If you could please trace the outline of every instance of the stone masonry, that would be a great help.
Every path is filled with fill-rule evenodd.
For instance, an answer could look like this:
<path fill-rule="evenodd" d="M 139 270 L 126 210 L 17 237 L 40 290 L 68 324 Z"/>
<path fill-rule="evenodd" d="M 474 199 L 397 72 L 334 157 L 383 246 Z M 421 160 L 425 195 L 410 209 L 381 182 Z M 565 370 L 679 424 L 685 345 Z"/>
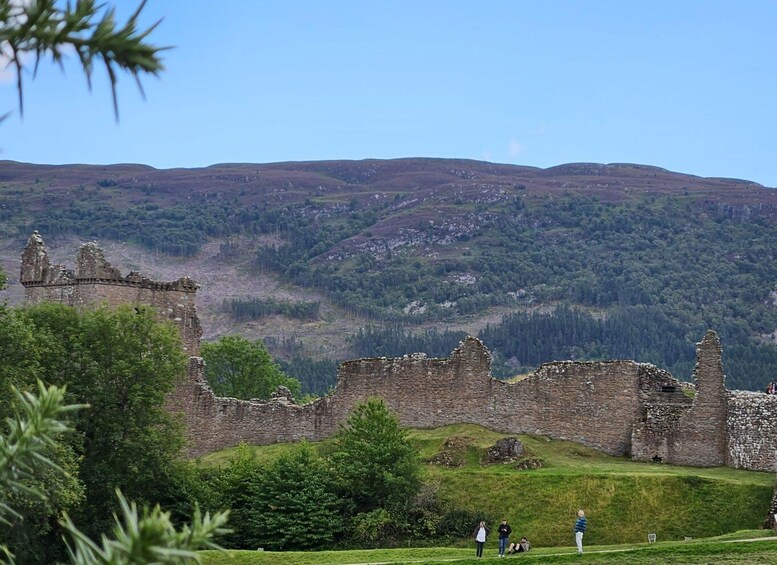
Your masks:
<path fill-rule="evenodd" d="M 107 262 L 101 249 L 94 243 L 87 243 L 81 246 L 76 258 L 76 270 L 70 270 L 61 265 L 50 265 L 43 239 L 36 230 L 29 238 L 22 256 L 20 280 L 25 289 L 26 302 L 33 304 L 44 302 L 58 302 L 77 307 L 104 305 L 112 307 L 122 304 L 137 304 L 150 305 L 158 310 L 161 317 L 174 323 L 179 328 L 185 351 L 190 355 L 198 354 L 202 332 L 195 305 L 196 283 L 185 277 L 173 282 L 155 282 L 132 271 L 125 277 Z"/>
<path fill-rule="evenodd" d="M 427 358 L 424 354 L 347 361 L 340 365 L 333 394 L 304 405 L 297 405 L 285 390 L 266 401 L 247 401 L 216 397 L 205 382 L 203 359 L 191 356 L 187 378 L 170 397 L 167 408 L 181 413 L 186 424 L 189 455 L 198 456 L 240 443 L 267 444 L 305 439 L 315 441 L 334 435 L 357 402 L 381 396 L 405 426 L 426 428 L 458 423 L 478 424 L 508 434 L 524 433 L 574 441 L 613 455 L 648 461 L 704 466 L 724 465 L 755 470 L 777 470 L 777 397 L 725 389 L 718 336 L 710 330 L 698 345 L 694 386 L 687 387 L 661 368 L 633 361 L 555 362 L 542 365 L 529 378 L 509 384 L 490 377 L 491 354 L 477 338 L 467 338 L 445 359 Z M 21 280 L 29 302 L 55 301 L 77 306 L 129 303 L 149 304 L 178 326 L 189 355 L 198 353 L 201 331 L 194 304 L 197 285 L 186 277 L 170 283 L 154 282 L 135 273 L 123 276 L 109 264 L 96 244 L 84 244 L 78 254 L 75 272 L 49 263 L 41 236 L 33 233 L 22 256 Z"/>

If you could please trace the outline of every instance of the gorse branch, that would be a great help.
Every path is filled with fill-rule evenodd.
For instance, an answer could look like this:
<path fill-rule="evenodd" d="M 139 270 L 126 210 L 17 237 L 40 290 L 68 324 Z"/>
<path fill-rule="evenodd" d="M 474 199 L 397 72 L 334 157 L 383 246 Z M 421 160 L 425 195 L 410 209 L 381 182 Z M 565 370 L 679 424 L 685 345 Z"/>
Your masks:
<path fill-rule="evenodd" d="M 80 409 L 84 405 L 64 405 L 65 387 L 46 386 L 38 380 L 38 395 L 16 391 L 18 406 L 15 416 L 7 419 L 8 433 L 0 436 L 0 522 L 9 525 L 11 519 L 17 519 L 21 517 L 8 503 L 10 494 L 19 493 L 33 497 L 44 498 L 43 494 L 27 486 L 23 481 L 34 477 L 35 472 L 43 467 L 58 469 L 57 465 L 46 456 L 49 447 L 54 447 L 55 435 L 68 431 L 69 427 L 59 419 L 65 413 Z M 13 557 L 5 546 L 0 545 L 0 555 L 5 555 L 6 561 L 13 562 Z"/>
<path fill-rule="evenodd" d="M 122 26 L 115 19 L 115 8 L 111 7 L 100 13 L 104 6 L 92 0 L 79 0 L 73 5 L 69 2 L 65 8 L 58 8 L 56 0 L 33 0 L 27 3 L 19 3 L 8 0 L 0 0 L 0 52 L 16 70 L 20 114 L 23 114 L 23 72 L 26 56 L 33 55 L 35 60 L 34 77 L 41 59 L 48 57 L 61 67 L 68 50 L 74 50 L 84 71 L 90 90 L 92 85 L 91 77 L 96 63 L 104 65 L 110 81 L 115 115 L 118 121 L 118 105 L 116 87 L 119 71 L 126 71 L 134 77 L 142 93 L 140 74 L 157 75 L 163 68 L 159 52 L 168 48 L 154 46 L 146 40 L 161 20 L 146 29 L 139 28 L 138 19 L 147 0 L 142 0 L 137 9 Z"/>
<path fill-rule="evenodd" d="M 30 490 L 22 481 L 32 478 L 36 469 L 44 466 L 58 468 L 46 455 L 47 448 L 54 446 L 55 436 L 71 429 L 59 419 L 65 413 L 82 408 L 82 405 L 64 405 L 65 388 L 53 386 L 47 387 L 38 380 L 38 396 L 28 392 L 22 393 L 17 391 L 19 406 L 16 416 L 7 420 L 8 433 L 0 436 L 0 492 L 20 492 L 25 494 L 43 496 Z M 4 498 L 0 498 L 0 521 L 7 523 L 9 517 L 18 516 L 16 512 L 8 506 Z"/>
<path fill-rule="evenodd" d="M 110 564 L 185 563 L 200 560 L 194 550 L 203 548 L 220 549 L 212 540 L 214 536 L 229 532 L 225 527 L 229 511 L 217 513 L 212 516 L 208 513 L 203 516 L 197 506 L 191 525 L 185 525 L 178 532 L 171 521 L 170 513 L 162 511 L 158 505 L 149 511 L 146 507 L 140 513 L 135 503 L 129 503 L 117 489 L 117 494 L 121 507 L 121 519 L 116 515 L 112 539 L 103 535 L 101 545 L 96 544 L 78 529 L 66 514 L 61 523 L 72 539 L 66 540 L 70 562 L 76 565 Z"/>
<path fill-rule="evenodd" d="M 69 536 L 65 541 L 71 563 L 82 565 L 105 564 L 186 563 L 199 560 L 195 551 L 202 548 L 221 549 L 212 541 L 215 536 L 229 532 L 224 527 L 228 518 L 229 511 L 203 515 L 196 507 L 191 524 L 183 526 L 179 532 L 171 522 L 171 514 L 162 510 L 158 505 L 150 510 L 144 508 L 140 512 L 135 503 L 129 503 L 117 489 L 117 494 L 121 508 L 121 519 L 116 515 L 112 539 L 103 534 L 100 546 L 78 529 L 66 513 L 60 523 Z M 10 494 L 17 493 L 42 497 L 40 493 L 23 484 L 23 480 L 34 478 L 42 466 L 58 468 L 46 455 L 47 450 L 55 445 L 55 436 L 70 429 L 60 418 L 65 413 L 83 408 L 83 405 L 64 405 L 65 387 L 45 386 L 39 380 L 37 395 L 17 392 L 18 411 L 16 416 L 8 419 L 8 433 L 0 436 L 0 519 L 8 525 L 9 519 L 21 517 L 8 503 Z M 14 563 L 14 556 L 0 543 L 0 562 Z"/>

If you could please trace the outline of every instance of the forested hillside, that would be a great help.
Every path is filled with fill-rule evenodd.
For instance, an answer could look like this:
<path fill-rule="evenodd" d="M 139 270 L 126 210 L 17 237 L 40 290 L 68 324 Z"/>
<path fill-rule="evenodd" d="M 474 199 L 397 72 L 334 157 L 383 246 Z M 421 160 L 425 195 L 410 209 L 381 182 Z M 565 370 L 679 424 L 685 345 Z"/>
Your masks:
<path fill-rule="evenodd" d="M 6 250 L 21 250 L 29 233 L 36 228 L 48 242 L 68 237 L 120 242 L 146 248 L 150 260 L 162 263 L 200 256 L 206 243 L 219 242 L 218 260 L 227 265 L 233 256 L 249 256 L 242 268 L 246 277 L 269 277 L 295 292 L 295 296 L 223 292 L 219 313 L 232 321 L 229 332 L 257 331 L 291 374 L 303 380 L 303 392 L 323 392 L 334 383 L 333 362 L 349 357 L 402 354 L 417 351 L 446 356 L 466 332 L 478 335 L 495 354 L 495 375 L 505 377 L 556 359 L 630 358 L 667 368 L 680 378 L 689 378 L 694 362 L 694 345 L 709 327 L 721 334 L 728 388 L 760 389 L 777 376 L 777 291 L 777 191 L 741 180 L 701 178 L 640 165 L 575 164 L 543 169 L 458 160 L 402 159 L 379 161 L 220 165 L 199 169 L 157 170 L 140 165 L 88 166 L 44 166 L 0 161 L 0 234 Z"/>

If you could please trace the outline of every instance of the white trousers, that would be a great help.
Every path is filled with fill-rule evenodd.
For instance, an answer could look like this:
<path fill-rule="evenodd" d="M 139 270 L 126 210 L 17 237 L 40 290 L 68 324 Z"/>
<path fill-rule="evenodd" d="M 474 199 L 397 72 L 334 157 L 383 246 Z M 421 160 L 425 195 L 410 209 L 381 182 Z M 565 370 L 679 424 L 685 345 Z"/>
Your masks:
<path fill-rule="evenodd" d="M 577 547 L 578 552 L 581 553 L 583 552 L 582 541 L 584 532 L 575 532 L 575 539 Z"/>

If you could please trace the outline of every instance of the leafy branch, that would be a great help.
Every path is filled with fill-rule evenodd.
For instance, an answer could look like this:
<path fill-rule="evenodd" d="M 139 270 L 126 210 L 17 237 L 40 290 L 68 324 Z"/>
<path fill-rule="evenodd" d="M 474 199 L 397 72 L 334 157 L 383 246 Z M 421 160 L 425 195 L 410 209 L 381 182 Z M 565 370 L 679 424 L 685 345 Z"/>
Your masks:
<path fill-rule="evenodd" d="M 203 516 L 199 508 L 195 508 L 192 524 L 183 526 L 181 531 L 177 531 L 172 523 L 170 512 L 163 512 L 158 504 L 151 510 L 144 508 L 140 514 L 135 503 L 129 503 L 117 488 L 116 494 L 120 502 L 122 514 L 121 520 L 116 516 L 113 530 L 114 540 L 102 535 L 102 544 L 98 545 L 76 527 L 66 514 L 61 523 L 72 539 L 72 545 L 68 542 L 68 553 L 72 565 L 80 565 L 132 563 L 185 563 L 191 561 L 200 562 L 195 552 L 196 548 L 221 549 L 212 540 L 213 536 L 229 532 L 224 527 L 229 511 L 217 513 L 212 516 L 208 513 Z"/>
<path fill-rule="evenodd" d="M 65 55 L 72 49 L 77 54 L 91 91 L 91 78 L 96 63 L 104 65 L 110 81 L 115 115 L 118 121 L 118 106 L 116 88 L 119 71 L 126 71 L 134 77 L 142 94 L 144 94 L 140 79 L 141 73 L 156 75 L 163 69 L 160 53 L 168 47 L 158 47 L 146 41 L 161 20 L 144 30 L 138 27 L 138 19 L 147 0 L 143 0 L 123 26 L 116 22 L 114 7 L 109 7 L 100 15 L 105 6 L 92 0 L 78 0 L 73 6 L 69 1 L 65 9 L 57 7 L 55 0 L 33 0 L 29 2 L 20 2 L 12 0 L 0 0 L 0 58 L 8 59 L 8 65 L 15 67 L 20 114 L 23 115 L 23 72 L 26 55 L 34 54 L 34 78 L 41 59 L 49 57 L 62 68 Z"/>
<path fill-rule="evenodd" d="M 77 564 L 183 563 L 200 560 L 195 552 L 199 548 L 221 549 L 213 540 L 214 536 L 229 532 L 225 527 L 229 511 L 202 515 L 199 508 L 195 509 L 192 522 L 177 530 L 172 522 L 170 513 L 162 511 L 159 505 L 150 510 L 144 508 L 140 512 L 135 503 L 128 502 L 117 488 L 123 519 L 116 516 L 112 539 L 102 535 L 102 544 L 98 545 L 76 527 L 67 514 L 59 521 L 72 539 L 67 544 L 70 563 Z M 85 405 L 64 405 L 65 387 L 46 386 L 38 380 L 38 394 L 17 392 L 18 410 L 16 417 L 8 419 L 8 433 L 0 435 L 0 521 L 8 525 L 10 519 L 22 517 L 9 505 L 9 495 L 13 493 L 42 497 L 42 493 L 24 484 L 23 480 L 33 478 L 42 467 L 58 468 L 46 454 L 49 448 L 55 445 L 57 435 L 71 429 L 59 418 L 65 413 L 80 409 Z M 14 563 L 14 557 L 5 545 L 0 544 L 0 562 Z"/>

